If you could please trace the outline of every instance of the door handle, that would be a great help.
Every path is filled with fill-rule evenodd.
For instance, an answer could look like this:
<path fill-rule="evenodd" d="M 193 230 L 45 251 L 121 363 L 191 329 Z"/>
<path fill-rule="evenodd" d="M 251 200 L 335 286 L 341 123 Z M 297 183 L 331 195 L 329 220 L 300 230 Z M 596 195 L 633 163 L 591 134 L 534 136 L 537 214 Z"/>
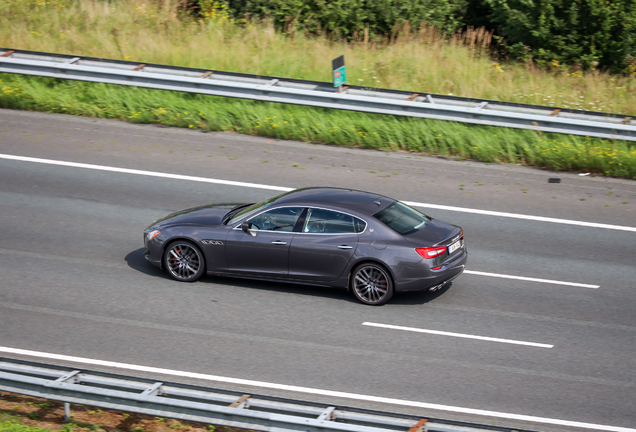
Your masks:
<path fill-rule="evenodd" d="M 352 249 L 352 246 L 346 245 L 339 245 L 338 248 L 341 249 Z"/>
<path fill-rule="evenodd" d="M 277 245 L 286 245 L 287 243 L 283 241 L 273 241 L 270 243 Z"/>

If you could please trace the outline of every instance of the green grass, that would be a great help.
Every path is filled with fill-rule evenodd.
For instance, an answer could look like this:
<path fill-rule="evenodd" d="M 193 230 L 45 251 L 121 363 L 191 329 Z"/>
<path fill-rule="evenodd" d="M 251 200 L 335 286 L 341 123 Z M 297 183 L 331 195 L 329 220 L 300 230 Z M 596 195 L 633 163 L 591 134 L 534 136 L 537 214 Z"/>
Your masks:
<path fill-rule="evenodd" d="M 22 424 L 16 419 L 8 420 L 1 419 L 0 424 L 0 432 L 50 432 L 50 430 L 37 427 L 32 427 Z"/>
<path fill-rule="evenodd" d="M 636 179 L 636 143 L 553 134 L 545 134 L 529 130 L 475 126 L 460 123 L 332 110 L 146 89 L 129 87 L 6 74 L 0 74 L 0 107 L 60 113 L 123 120 L 139 123 L 152 123 L 210 131 L 228 131 L 274 138 L 319 142 L 333 145 L 396 150 L 491 162 L 522 164 L 560 170 L 570 170 Z"/>

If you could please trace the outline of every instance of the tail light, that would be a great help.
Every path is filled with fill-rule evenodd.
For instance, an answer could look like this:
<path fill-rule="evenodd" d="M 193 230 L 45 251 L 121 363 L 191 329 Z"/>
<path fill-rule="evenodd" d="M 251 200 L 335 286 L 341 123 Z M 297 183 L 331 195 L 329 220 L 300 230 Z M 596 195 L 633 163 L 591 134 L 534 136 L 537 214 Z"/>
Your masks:
<path fill-rule="evenodd" d="M 431 259 L 443 254 L 447 250 L 447 246 L 438 246 L 436 247 L 416 248 L 415 251 L 421 256 L 426 259 Z"/>

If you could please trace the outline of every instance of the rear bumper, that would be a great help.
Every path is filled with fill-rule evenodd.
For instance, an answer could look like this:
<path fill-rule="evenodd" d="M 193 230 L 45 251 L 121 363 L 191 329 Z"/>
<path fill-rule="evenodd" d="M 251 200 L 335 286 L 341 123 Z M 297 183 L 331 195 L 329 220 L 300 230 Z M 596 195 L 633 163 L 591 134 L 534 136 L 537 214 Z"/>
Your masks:
<path fill-rule="evenodd" d="M 395 286 L 395 292 L 412 291 L 422 291 L 439 289 L 444 284 L 451 281 L 459 276 L 465 270 L 467 261 L 467 251 L 464 249 L 450 260 L 443 264 L 442 269 L 428 271 L 427 274 L 416 276 L 408 272 L 411 277 L 405 278 L 396 277 Z"/>

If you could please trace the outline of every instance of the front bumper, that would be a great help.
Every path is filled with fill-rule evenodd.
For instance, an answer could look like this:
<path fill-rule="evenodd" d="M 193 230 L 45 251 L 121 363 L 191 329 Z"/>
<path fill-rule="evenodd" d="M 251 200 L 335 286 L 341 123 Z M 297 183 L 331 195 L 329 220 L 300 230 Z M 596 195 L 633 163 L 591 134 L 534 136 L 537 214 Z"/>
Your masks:
<path fill-rule="evenodd" d="M 145 248 L 144 255 L 145 259 L 158 268 L 162 268 L 162 256 L 163 250 L 160 244 L 156 241 L 152 240 L 148 240 L 147 236 L 147 232 L 144 232 L 144 244 Z"/>
<path fill-rule="evenodd" d="M 146 251 L 145 249 L 144 254 L 145 259 L 155 266 L 159 268 L 162 268 L 162 262 L 160 258 L 159 260 L 153 259 L 151 258 L 150 253 L 147 249 Z"/>

